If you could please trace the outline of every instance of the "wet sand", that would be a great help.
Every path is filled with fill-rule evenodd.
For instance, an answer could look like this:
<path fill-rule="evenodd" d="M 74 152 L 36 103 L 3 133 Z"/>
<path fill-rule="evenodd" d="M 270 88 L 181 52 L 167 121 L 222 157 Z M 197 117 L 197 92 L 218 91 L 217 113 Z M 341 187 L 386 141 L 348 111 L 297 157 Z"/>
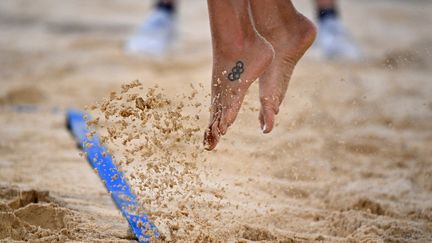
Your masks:
<path fill-rule="evenodd" d="M 343 17 L 365 54 L 365 60 L 359 63 L 337 62 L 322 62 L 311 49 L 296 69 L 274 131 L 268 135 L 261 135 L 258 119 L 258 90 L 256 84 L 252 86 L 246 98 L 246 103 L 237 120 L 213 153 L 194 148 L 189 151 L 198 152 L 198 158 L 188 160 L 197 165 L 196 172 L 207 171 L 208 175 L 199 174 L 202 178 L 201 193 L 215 197 L 211 206 L 186 207 L 191 216 L 164 221 L 161 214 L 153 216 L 168 239 L 182 241 L 195 240 L 173 237 L 171 223 L 178 221 L 180 230 L 186 223 L 201 227 L 196 236 L 203 242 L 214 240 L 240 242 L 260 241 L 269 242 L 432 242 L 432 113 L 432 34 L 430 30 L 432 4 L 427 1 L 412 3 L 400 1 L 351 1 L 342 1 Z M 81 109 L 109 97 L 111 91 L 121 92 L 121 85 L 139 79 L 145 88 L 137 92 L 144 97 L 147 89 L 157 84 L 175 105 L 183 100 L 178 94 L 191 95 L 190 84 L 208 90 L 211 67 L 211 52 L 205 1 L 185 1 L 181 6 L 179 38 L 172 55 L 162 61 L 124 55 L 121 44 L 141 20 L 150 5 L 142 1 L 77 1 L 71 2 L 6 0 L 0 2 L 0 213 L 0 240 L 69 241 L 101 241 L 126 242 L 135 240 L 95 173 L 80 155 L 75 143 L 65 127 L 63 108 L 74 107 Z M 201 109 L 187 108 L 183 115 L 199 115 L 200 119 L 192 123 L 204 130 L 208 117 L 205 106 L 209 103 L 208 93 L 200 91 L 193 100 L 204 105 Z M 123 169 L 129 177 L 139 165 L 149 163 L 138 159 Z M 144 198 L 149 188 L 140 188 L 140 180 L 133 180 L 134 190 Z M 309 2 L 297 1 L 301 10 L 310 16 L 313 12 Z M 11 108 L 28 103 L 39 108 L 19 112 Z M 120 145 L 116 153 L 126 153 Z M 156 158 L 167 158 L 159 151 Z"/>

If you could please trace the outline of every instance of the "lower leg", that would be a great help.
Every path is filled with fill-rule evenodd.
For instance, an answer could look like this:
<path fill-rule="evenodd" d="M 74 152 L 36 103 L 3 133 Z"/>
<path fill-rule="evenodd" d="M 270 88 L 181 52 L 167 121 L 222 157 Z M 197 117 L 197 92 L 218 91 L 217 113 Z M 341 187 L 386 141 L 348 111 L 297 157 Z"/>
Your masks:
<path fill-rule="evenodd" d="M 330 59 L 340 58 L 348 60 L 358 60 L 361 56 L 358 48 L 352 40 L 348 31 L 343 24 L 340 18 L 339 11 L 336 0 L 315 0 L 316 6 L 316 14 L 318 22 L 319 30 L 317 45 L 320 47 L 324 56 Z"/>
<path fill-rule="evenodd" d="M 337 3 L 336 4 L 336 0 L 315 0 L 316 6 L 318 8 L 324 9 L 335 8 Z"/>
<path fill-rule="evenodd" d="M 273 58 L 273 52 L 272 48 L 256 31 L 251 20 L 250 11 L 249 0 L 208 0 L 211 32 L 212 36 L 213 53 L 212 89 L 211 112 L 210 123 L 205 135 L 204 142 L 206 149 L 211 150 L 216 146 L 220 136 L 226 133 L 228 127 L 234 122 L 246 92 L 252 82 L 262 74 Z"/>
<path fill-rule="evenodd" d="M 252 10 L 257 30 L 271 43 L 275 51 L 275 58 L 269 68 L 260 78 L 260 93 L 261 109 L 259 117 L 264 134 L 270 132 L 274 125 L 275 115 L 279 112 L 279 107 L 284 97 L 287 90 L 288 84 L 295 66 L 299 60 L 314 41 L 316 33 L 314 25 L 305 17 L 296 11 L 291 1 L 287 0 L 282 1 L 278 0 L 261 0 L 257 1 L 251 1 Z"/>
<path fill-rule="evenodd" d="M 315 3 L 316 7 L 317 15 L 318 20 L 321 21 L 326 18 L 331 17 L 338 17 L 339 15 L 337 5 L 337 1 L 335 0 L 316 0 Z"/>
<path fill-rule="evenodd" d="M 176 0 L 159 0 L 157 1 L 156 2 L 156 8 L 162 9 L 166 11 L 171 13 L 175 13 L 176 11 Z"/>

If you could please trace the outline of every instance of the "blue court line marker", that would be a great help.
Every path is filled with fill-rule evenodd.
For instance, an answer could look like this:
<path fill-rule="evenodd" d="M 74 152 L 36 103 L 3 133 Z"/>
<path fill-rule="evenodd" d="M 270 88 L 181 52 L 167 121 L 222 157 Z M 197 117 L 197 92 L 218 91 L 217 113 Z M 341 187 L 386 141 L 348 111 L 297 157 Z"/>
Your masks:
<path fill-rule="evenodd" d="M 124 178 L 122 173 L 119 172 L 113 161 L 111 156 L 103 146 L 100 146 L 99 138 L 95 135 L 91 138 L 86 138 L 89 131 L 84 116 L 88 114 L 75 110 L 68 110 L 66 113 L 68 127 L 78 142 L 81 149 L 85 152 L 87 159 L 90 164 L 98 173 L 101 179 L 104 183 L 113 200 L 129 223 L 134 233 L 140 242 L 150 242 L 152 236 L 159 239 L 159 234 L 154 224 L 150 222 L 146 214 L 137 214 L 140 208 L 139 204 L 135 195 L 133 194 L 129 185 Z M 85 146 L 88 144 L 92 146 Z"/>

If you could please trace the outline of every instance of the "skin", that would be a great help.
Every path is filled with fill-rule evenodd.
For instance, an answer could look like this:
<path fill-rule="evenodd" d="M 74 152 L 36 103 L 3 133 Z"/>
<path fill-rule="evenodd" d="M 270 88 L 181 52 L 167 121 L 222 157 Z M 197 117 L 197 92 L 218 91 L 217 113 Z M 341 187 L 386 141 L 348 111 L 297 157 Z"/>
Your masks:
<path fill-rule="evenodd" d="M 259 121 L 264 134 L 271 132 L 275 123 L 275 116 L 279 113 L 279 108 L 285 96 L 291 76 L 298 61 L 313 42 L 316 34 L 316 30 L 311 22 L 297 11 L 290 0 L 208 0 L 209 12 L 212 35 L 213 51 L 212 91 L 210 122 L 204 137 L 204 144 L 207 151 L 215 148 L 221 136 L 225 134 L 229 126 L 234 122 L 247 90 L 253 81 L 259 77 L 259 87 L 261 107 L 259 115 Z M 337 0 L 315 0 L 316 9 L 335 8 Z M 159 0 L 160 2 L 176 4 L 176 0 Z M 236 70 L 242 70 L 235 77 L 232 73 Z M 241 69 L 235 69 L 239 62 L 241 62 Z"/>
<path fill-rule="evenodd" d="M 211 86 L 212 90 L 211 95 L 210 122 L 205 134 L 204 141 L 205 148 L 208 150 L 214 149 L 218 142 L 221 135 L 225 134 L 229 126 L 234 122 L 247 90 L 250 86 L 252 82 L 262 75 L 273 59 L 274 53 L 273 49 L 269 43 L 257 32 L 252 21 L 250 5 L 249 0 L 208 0 L 208 4 L 213 48 L 213 65 Z M 238 80 L 233 81 L 229 80 L 229 76 L 232 70 L 240 60 L 243 64 L 243 72 Z"/>
<path fill-rule="evenodd" d="M 336 5 L 336 0 L 315 0 L 315 3 L 318 8 L 328 8 L 335 7 Z M 174 0 L 159 0 L 159 2 L 168 3 L 176 4 L 175 3 L 176 1 Z"/>
<path fill-rule="evenodd" d="M 319 8 L 328 8 L 335 7 L 336 5 L 336 0 L 315 0 L 316 6 Z M 168 3 L 173 3 L 173 4 L 177 1 L 173 0 L 159 0 L 159 2 Z"/>
<path fill-rule="evenodd" d="M 260 77 L 260 94 L 261 108 L 259 119 L 264 133 L 270 132 L 274 125 L 274 120 L 287 89 L 290 78 L 296 64 L 313 42 L 316 32 L 314 25 L 305 17 L 296 11 L 290 0 L 208 0 L 213 49 L 212 96 L 210 122 L 204 137 L 204 144 L 207 151 L 215 148 L 221 136 L 225 134 L 229 126 L 234 122 L 248 88 L 253 81 Z M 228 76 L 239 60 L 244 64 L 244 69 L 239 80 L 231 81 Z"/>
<path fill-rule="evenodd" d="M 295 9 L 291 1 L 269 0 L 260 0 L 258 1 L 251 1 L 252 10 L 257 29 L 272 45 L 275 51 L 275 59 L 267 70 L 260 78 L 259 89 L 260 87 L 260 97 L 261 107 L 259 117 L 261 127 L 264 133 L 268 133 L 272 131 L 275 121 L 275 116 L 279 113 L 279 108 L 285 96 L 292 73 L 297 63 L 314 41 L 316 34 L 315 26 L 305 17 Z"/>

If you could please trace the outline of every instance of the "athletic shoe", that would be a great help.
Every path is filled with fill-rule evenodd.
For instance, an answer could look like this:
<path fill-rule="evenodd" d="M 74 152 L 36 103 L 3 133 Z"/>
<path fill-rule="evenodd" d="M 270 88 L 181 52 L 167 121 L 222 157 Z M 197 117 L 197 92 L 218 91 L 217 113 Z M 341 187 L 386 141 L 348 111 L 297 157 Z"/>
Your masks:
<path fill-rule="evenodd" d="M 348 32 L 343 25 L 339 18 L 329 17 L 319 22 L 318 27 L 318 31 L 317 44 L 321 51 L 324 56 L 329 59 L 345 59 L 356 60 L 361 57 L 360 51 L 353 41 Z"/>
<path fill-rule="evenodd" d="M 175 23 L 175 15 L 164 10 L 158 9 L 152 10 L 152 12 L 143 24 L 134 35 L 132 35 L 125 45 L 126 51 L 132 53 L 145 54 L 157 56 L 160 56 L 165 54 L 172 43 L 175 35 L 176 24 Z"/>

